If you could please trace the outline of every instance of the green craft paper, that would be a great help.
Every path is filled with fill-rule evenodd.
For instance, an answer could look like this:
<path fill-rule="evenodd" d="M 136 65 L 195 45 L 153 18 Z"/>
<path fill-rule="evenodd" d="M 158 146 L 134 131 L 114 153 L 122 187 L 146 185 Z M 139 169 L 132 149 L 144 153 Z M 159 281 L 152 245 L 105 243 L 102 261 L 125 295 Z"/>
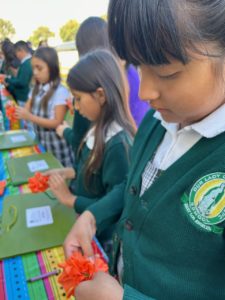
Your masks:
<path fill-rule="evenodd" d="M 35 172 L 43 172 L 48 170 L 49 169 L 59 168 L 63 168 L 60 162 L 50 153 L 41 153 L 39 154 L 35 154 L 27 156 L 16 158 L 11 158 L 6 161 L 6 163 L 11 181 L 14 186 L 19 185 L 25 183 L 27 183 L 29 178 L 33 176 Z M 45 161 L 48 165 L 48 169 L 38 171 L 32 172 L 30 170 L 27 163 L 36 162 L 38 161 Z"/>
<path fill-rule="evenodd" d="M 66 237 L 75 221 L 75 214 L 74 210 L 61 204 L 51 196 L 50 198 L 47 193 L 40 193 L 36 194 L 30 194 L 10 195 L 5 197 L 3 205 L 2 224 L 2 229 L 0 232 L 0 259 L 23 254 L 61 245 L 62 245 Z M 28 228 L 26 222 L 26 209 L 33 208 L 42 207 L 45 206 L 50 206 L 54 223 L 52 224 Z"/>
<path fill-rule="evenodd" d="M 19 148 L 31 146 L 37 144 L 37 140 L 26 130 L 17 130 L 13 131 L 5 131 L 4 133 L 0 134 L 0 150 L 4 150 L 9 149 Z"/>

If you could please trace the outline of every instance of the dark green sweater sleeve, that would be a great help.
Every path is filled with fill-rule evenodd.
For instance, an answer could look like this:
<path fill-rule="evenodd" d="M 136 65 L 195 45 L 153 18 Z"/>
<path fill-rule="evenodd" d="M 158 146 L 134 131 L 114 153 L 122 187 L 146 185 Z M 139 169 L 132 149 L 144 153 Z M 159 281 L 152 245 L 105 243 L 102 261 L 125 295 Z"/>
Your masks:
<path fill-rule="evenodd" d="M 90 127 L 91 122 L 87 119 L 80 115 L 78 111 L 75 111 L 73 123 L 73 128 L 66 128 L 63 133 L 63 136 L 67 142 L 67 143 L 71 145 L 75 151 L 77 150 L 84 136 Z"/>
<path fill-rule="evenodd" d="M 134 289 L 128 285 L 125 285 L 124 287 L 124 291 L 123 300 L 157 300 L 154 298 L 146 296 L 138 291 Z"/>
<path fill-rule="evenodd" d="M 96 226 L 97 228 L 99 233 L 100 233 L 119 220 L 120 217 L 123 210 L 124 204 L 124 193 L 126 185 L 126 181 L 125 179 L 122 183 L 114 187 L 105 197 L 101 198 L 101 200 L 96 202 L 88 207 L 87 210 L 89 210 L 94 215 L 96 222 Z"/>
<path fill-rule="evenodd" d="M 105 157 L 103 161 L 102 173 L 102 177 L 103 183 L 106 193 L 103 197 L 95 199 L 81 196 L 78 195 L 77 199 L 75 203 L 75 209 L 77 213 L 81 213 L 87 208 L 94 213 L 99 220 L 98 222 L 101 227 L 103 226 L 106 227 L 111 223 L 115 222 L 115 219 L 120 216 L 121 211 L 123 207 L 123 194 L 124 188 L 122 183 L 125 179 L 128 171 L 129 163 L 127 151 L 123 143 L 122 142 L 114 145 L 106 152 Z"/>
<path fill-rule="evenodd" d="M 6 80 L 5 81 L 9 84 L 9 88 L 10 90 L 10 86 L 16 87 L 17 88 L 21 88 L 26 87 L 29 85 L 32 75 L 32 69 L 30 63 L 31 62 L 27 60 L 27 61 L 20 65 L 20 69 L 19 67 L 18 73 L 16 77 L 6 78 Z"/>

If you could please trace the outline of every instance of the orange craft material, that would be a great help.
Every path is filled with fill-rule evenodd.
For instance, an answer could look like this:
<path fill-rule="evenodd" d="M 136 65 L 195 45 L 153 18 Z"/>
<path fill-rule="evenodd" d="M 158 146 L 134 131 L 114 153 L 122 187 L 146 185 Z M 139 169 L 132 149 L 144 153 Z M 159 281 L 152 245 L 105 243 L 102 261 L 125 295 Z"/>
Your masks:
<path fill-rule="evenodd" d="M 1 92 L 2 96 L 8 97 L 9 95 L 10 97 L 10 94 L 6 88 L 2 88 Z"/>
<path fill-rule="evenodd" d="M 3 83 L 6 76 L 4 74 L 0 74 L 0 84 L 2 84 Z"/>
<path fill-rule="evenodd" d="M 5 109 L 7 118 L 12 122 L 18 121 L 17 120 L 17 119 L 15 115 L 16 111 L 16 106 L 11 100 L 10 102 L 6 104 Z"/>
<path fill-rule="evenodd" d="M 100 258 L 96 257 L 94 261 L 89 260 L 88 258 L 84 256 L 79 252 L 74 252 L 71 257 L 67 259 L 64 263 L 59 264 L 59 265 L 63 270 L 58 279 L 58 282 L 62 285 L 66 292 L 67 298 L 68 298 L 73 295 L 74 297 L 76 287 L 82 282 L 87 280 L 91 280 L 96 272 L 100 271 L 107 272 L 108 270 L 108 265 Z"/>
<path fill-rule="evenodd" d="M 6 184 L 6 180 L 2 180 L 1 182 L 0 180 L 0 196 L 3 195 L 3 194 L 5 190 Z"/>
<path fill-rule="evenodd" d="M 69 98 L 67 99 L 66 100 L 66 104 L 69 109 L 71 115 L 75 114 L 74 113 L 74 109 L 73 105 L 72 100 L 73 99 Z"/>
<path fill-rule="evenodd" d="M 33 193 L 43 192 L 47 190 L 49 186 L 48 184 L 49 176 L 45 176 L 40 173 L 41 172 L 36 172 L 34 176 L 28 179 L 28 185 L 30 189 Z"/>

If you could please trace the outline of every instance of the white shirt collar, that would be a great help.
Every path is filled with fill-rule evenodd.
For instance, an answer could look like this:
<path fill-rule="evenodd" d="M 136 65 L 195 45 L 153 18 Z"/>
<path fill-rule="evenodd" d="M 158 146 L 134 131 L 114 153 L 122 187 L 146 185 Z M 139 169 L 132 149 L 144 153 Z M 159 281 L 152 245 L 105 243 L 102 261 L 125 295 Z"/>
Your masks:
<path fill-rule="evenodd" d="M 50 89 L 50 85 L 52 84 L 49 83 L 45 83 L 47 84 L 43 84 L 40 86 L 40 90 L 42 90 L 46 92 Z"/>
<path fill-rule="evenodd" d="M 207 138 L 212 138 L 224 132 L 225 132 L 225 104 L 224 104 L 218 108 L 209 115 L 200 121 L 186 126 L 180 130 L 179 129 L 179 124 L 177 123 L 169 123 L 163 120 L 161 115 L 159 112 L 155 112 L 154 117 L 160 120 L 163 127 L 172 134 L 177 134 L 178 131 L 188 131 L 193 130 L 203 136 Z"/>
<path fill-rule="evenodd" d="M 105 140 L 105 144 L 106 143 L 114 136 L 118 133 L 124 129 L 118 124 L 114 121 L 115 122 L 112 122 L 108 129 Z M 95 128 L 96 127 L 92 127 L 88 132 L 85 138 L 85 141 L 87 146 L 91 151 L 94 148 L 95 138 L 94 134 Z"/>
<path fill-rule="evenodd" d="M 25 62 L 27 60 L 31 58 L 31 55 L 29 54 L 21 60 L 21 64 Z"/>

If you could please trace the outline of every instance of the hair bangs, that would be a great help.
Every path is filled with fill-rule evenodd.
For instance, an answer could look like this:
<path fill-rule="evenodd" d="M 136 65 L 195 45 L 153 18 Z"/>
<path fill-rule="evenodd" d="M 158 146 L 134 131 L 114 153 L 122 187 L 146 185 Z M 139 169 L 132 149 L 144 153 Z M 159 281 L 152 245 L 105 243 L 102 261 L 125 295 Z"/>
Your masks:
<path fill-rule="evenodd" d="M 135 65 L 146 64 L 153 65 L 170 64 L 169 57 L 172 57 L 184 63 L 188 61 L 184 43 L 182 41 L 176 19 L 172 12 L 172 1 L 169 2 L 165 0 L 125 0 L 121 1 L 113 0 L 110 3 L 108 12 L 109 28 L 109 35 L 110 41 L 120 57 L 130 63 Z"/>

